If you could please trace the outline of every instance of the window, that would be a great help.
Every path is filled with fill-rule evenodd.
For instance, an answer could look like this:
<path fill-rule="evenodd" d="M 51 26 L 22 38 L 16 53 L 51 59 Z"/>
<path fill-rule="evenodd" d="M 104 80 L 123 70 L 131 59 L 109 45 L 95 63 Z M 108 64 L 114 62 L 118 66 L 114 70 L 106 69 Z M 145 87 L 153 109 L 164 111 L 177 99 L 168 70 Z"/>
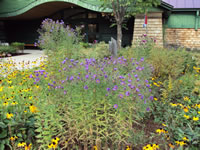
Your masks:
<path fill-rule="evenodd" d="M 97 14 L 95 13 L 88 13 L 88 18 L 91 18 L 89 19 L 93 18 L 97 18 Z"/>

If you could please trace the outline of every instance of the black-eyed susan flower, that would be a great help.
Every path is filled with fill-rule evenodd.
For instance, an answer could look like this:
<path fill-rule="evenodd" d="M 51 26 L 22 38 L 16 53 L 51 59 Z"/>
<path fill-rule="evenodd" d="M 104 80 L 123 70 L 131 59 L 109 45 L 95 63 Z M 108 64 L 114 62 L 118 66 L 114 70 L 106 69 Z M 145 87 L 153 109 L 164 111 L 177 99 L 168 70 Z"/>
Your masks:
<path fill-rule="evenodd" d="M 97 147 L 98 146 L 93 146 L 93 148 L 94 150 L 98 150 Z"/>
<path fill-rule="evenodd" d="M 3 106 L 8 106 L 9 103 L 6 101 L 3 103 Z"/>
<path fill-rule="evenodd" d="M 30 104 L 29 109 L 32 113 L 36 113 L 37 111 L 37 107 L 32 104 Z"/>
<path fill-rule="evenodd" d="M 9 113 L 6 114 L 6 118 L 9 119 L 13 117 L 13 114 L 9 112 Z"/>
<path fill-rule="evenodd" d="M 131 150 L 131 147 L 130 146 L 126 146 L 126 150 Z"/>
<path fill-rule="evenodd" d="M 1 93 L 3 91 L 3 87 L 1 85 L 0 90 Z"/>
<path fill-rule="evenodd" d="M 182 99 L 184 99 L 184 101 L 188 101 L 189 99 L 190 98 L 186 96 Z"/>
<path fill-rule="evenodd" d="M 10 104 L 12 105 L 16 105 L 19 104 L 15 101 L 14 101 Z"/>
<path fill-rule="evenodd" d="M 25 147 L 26 143 L 25 142 L 21 142 L 17 144 L 17 147 Z"/>
<path fill-rule="evenodd" d="M 176 107 L 177 105 L 178 104 L 171 103 L 169 104 L 173 107 Z"/>
<path fill-rule="evenodd" d="M 169 145 L 169 147 L 173 149 L 174 148 L 176 147 L 171 143 L 167 144 Z"/>
<path fill-rule="evenodd" d="M 186 141 L 190 141 L 189 140 L 187 137 L 183 137 L 182 140 Z"/>
<path fill-rule="evenodd" d="M 156 101 L 159 99 L 155 98 L 153 99 Z"/>
<path fill-rule="evenodd" d="M 184 109 L 184 112 L 188 112 L 189 111 L 187 107 L 184 107 L 183 111 Z"/>
<path fill-rule="evenodd" d="M 25 150 L 31 150 L 32 144 L 28 144 L 30 145 L 25 145 Z"/>
<path fill-rule="evenodd" d="M 198 121 L 199 119 L 199 117 L 193 117 L 193 121 Z"/>
<path fill-rule="evenodd" d="M 189 120 L 190 116 L 184 114 L 184 116 L 187 120 L 188 118 Z"/>

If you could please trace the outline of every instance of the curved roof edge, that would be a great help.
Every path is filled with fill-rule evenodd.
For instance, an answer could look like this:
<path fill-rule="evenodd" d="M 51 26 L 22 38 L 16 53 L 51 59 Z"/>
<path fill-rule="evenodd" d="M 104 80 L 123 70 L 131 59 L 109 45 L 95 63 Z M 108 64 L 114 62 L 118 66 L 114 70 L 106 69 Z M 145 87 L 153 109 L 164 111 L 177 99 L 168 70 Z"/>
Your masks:
<path fill-rule="evenodd" d="M 101 8 L 101 5 L 95 5 L 90 3 L 84 2 L 86 1 L 74 0 L 39 0 L 41 1 L 36 1 L 32 2 L 24 7 L 14 11 L 5 13 L 0 13 L 0 18 L 7 17 L 11 17 L 15 16 L 20 15 L 39 5 L 50 2 L 66 2 L 77 5 L 78 6 L 94 11 L 101 12 L 111 12 L 111 10 L 109 9 L 105 9 Z"/>

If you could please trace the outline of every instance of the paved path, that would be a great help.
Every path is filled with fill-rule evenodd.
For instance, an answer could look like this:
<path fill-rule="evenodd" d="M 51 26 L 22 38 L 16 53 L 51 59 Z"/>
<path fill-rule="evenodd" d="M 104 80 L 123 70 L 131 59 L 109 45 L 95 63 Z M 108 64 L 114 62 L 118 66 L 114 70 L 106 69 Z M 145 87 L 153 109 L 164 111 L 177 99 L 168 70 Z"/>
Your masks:
<path fill-rule="evenodd" d="M 47 57 L 44 54 L 44 52 L 39 50 L 24 50 L 24 55 L 15 56 L 11 57 L 3 58 L 3 62 L 4 61 L 14 64 L 14 66 L 12 67 L 19 69 L 19 70 L 31 68 L 35 67 L 40 65 L 40 62 L 44 60 Z"/>

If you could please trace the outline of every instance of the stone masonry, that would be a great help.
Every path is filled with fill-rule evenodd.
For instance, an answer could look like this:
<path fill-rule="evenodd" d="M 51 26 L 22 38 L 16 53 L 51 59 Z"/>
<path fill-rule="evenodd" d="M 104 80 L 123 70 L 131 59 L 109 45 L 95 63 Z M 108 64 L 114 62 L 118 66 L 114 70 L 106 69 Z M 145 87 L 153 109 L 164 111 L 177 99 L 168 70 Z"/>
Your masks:
<path fill-rule="evenodd" d="M 182 46 L 186 48 L 195 49 L 200 49 L 200 29 L 196 30 L 191 28 L 180 29 L 180 28 L 169 28 L 165 30 L 165 42 L 166 44 L 170 44 L 180 46 Z"/>
<path fill-rule="evenodd" d="M 163 31 L 162 16 L 162 12 L 158 12 L 154 13 L 150 13 L 146 16 L 148 16 L 147 28 L 143 28 L 144 20 L 144 15 L 138 15 L 135 17 L 135 21 L 133 37 L 133 46 L 135 41 L 136 42 L 140 36 L 141 37 L 143 34 L 147 34 L 148 36 L 156 39 L 156 42 L 158 46 L 163 47 Z"/>

